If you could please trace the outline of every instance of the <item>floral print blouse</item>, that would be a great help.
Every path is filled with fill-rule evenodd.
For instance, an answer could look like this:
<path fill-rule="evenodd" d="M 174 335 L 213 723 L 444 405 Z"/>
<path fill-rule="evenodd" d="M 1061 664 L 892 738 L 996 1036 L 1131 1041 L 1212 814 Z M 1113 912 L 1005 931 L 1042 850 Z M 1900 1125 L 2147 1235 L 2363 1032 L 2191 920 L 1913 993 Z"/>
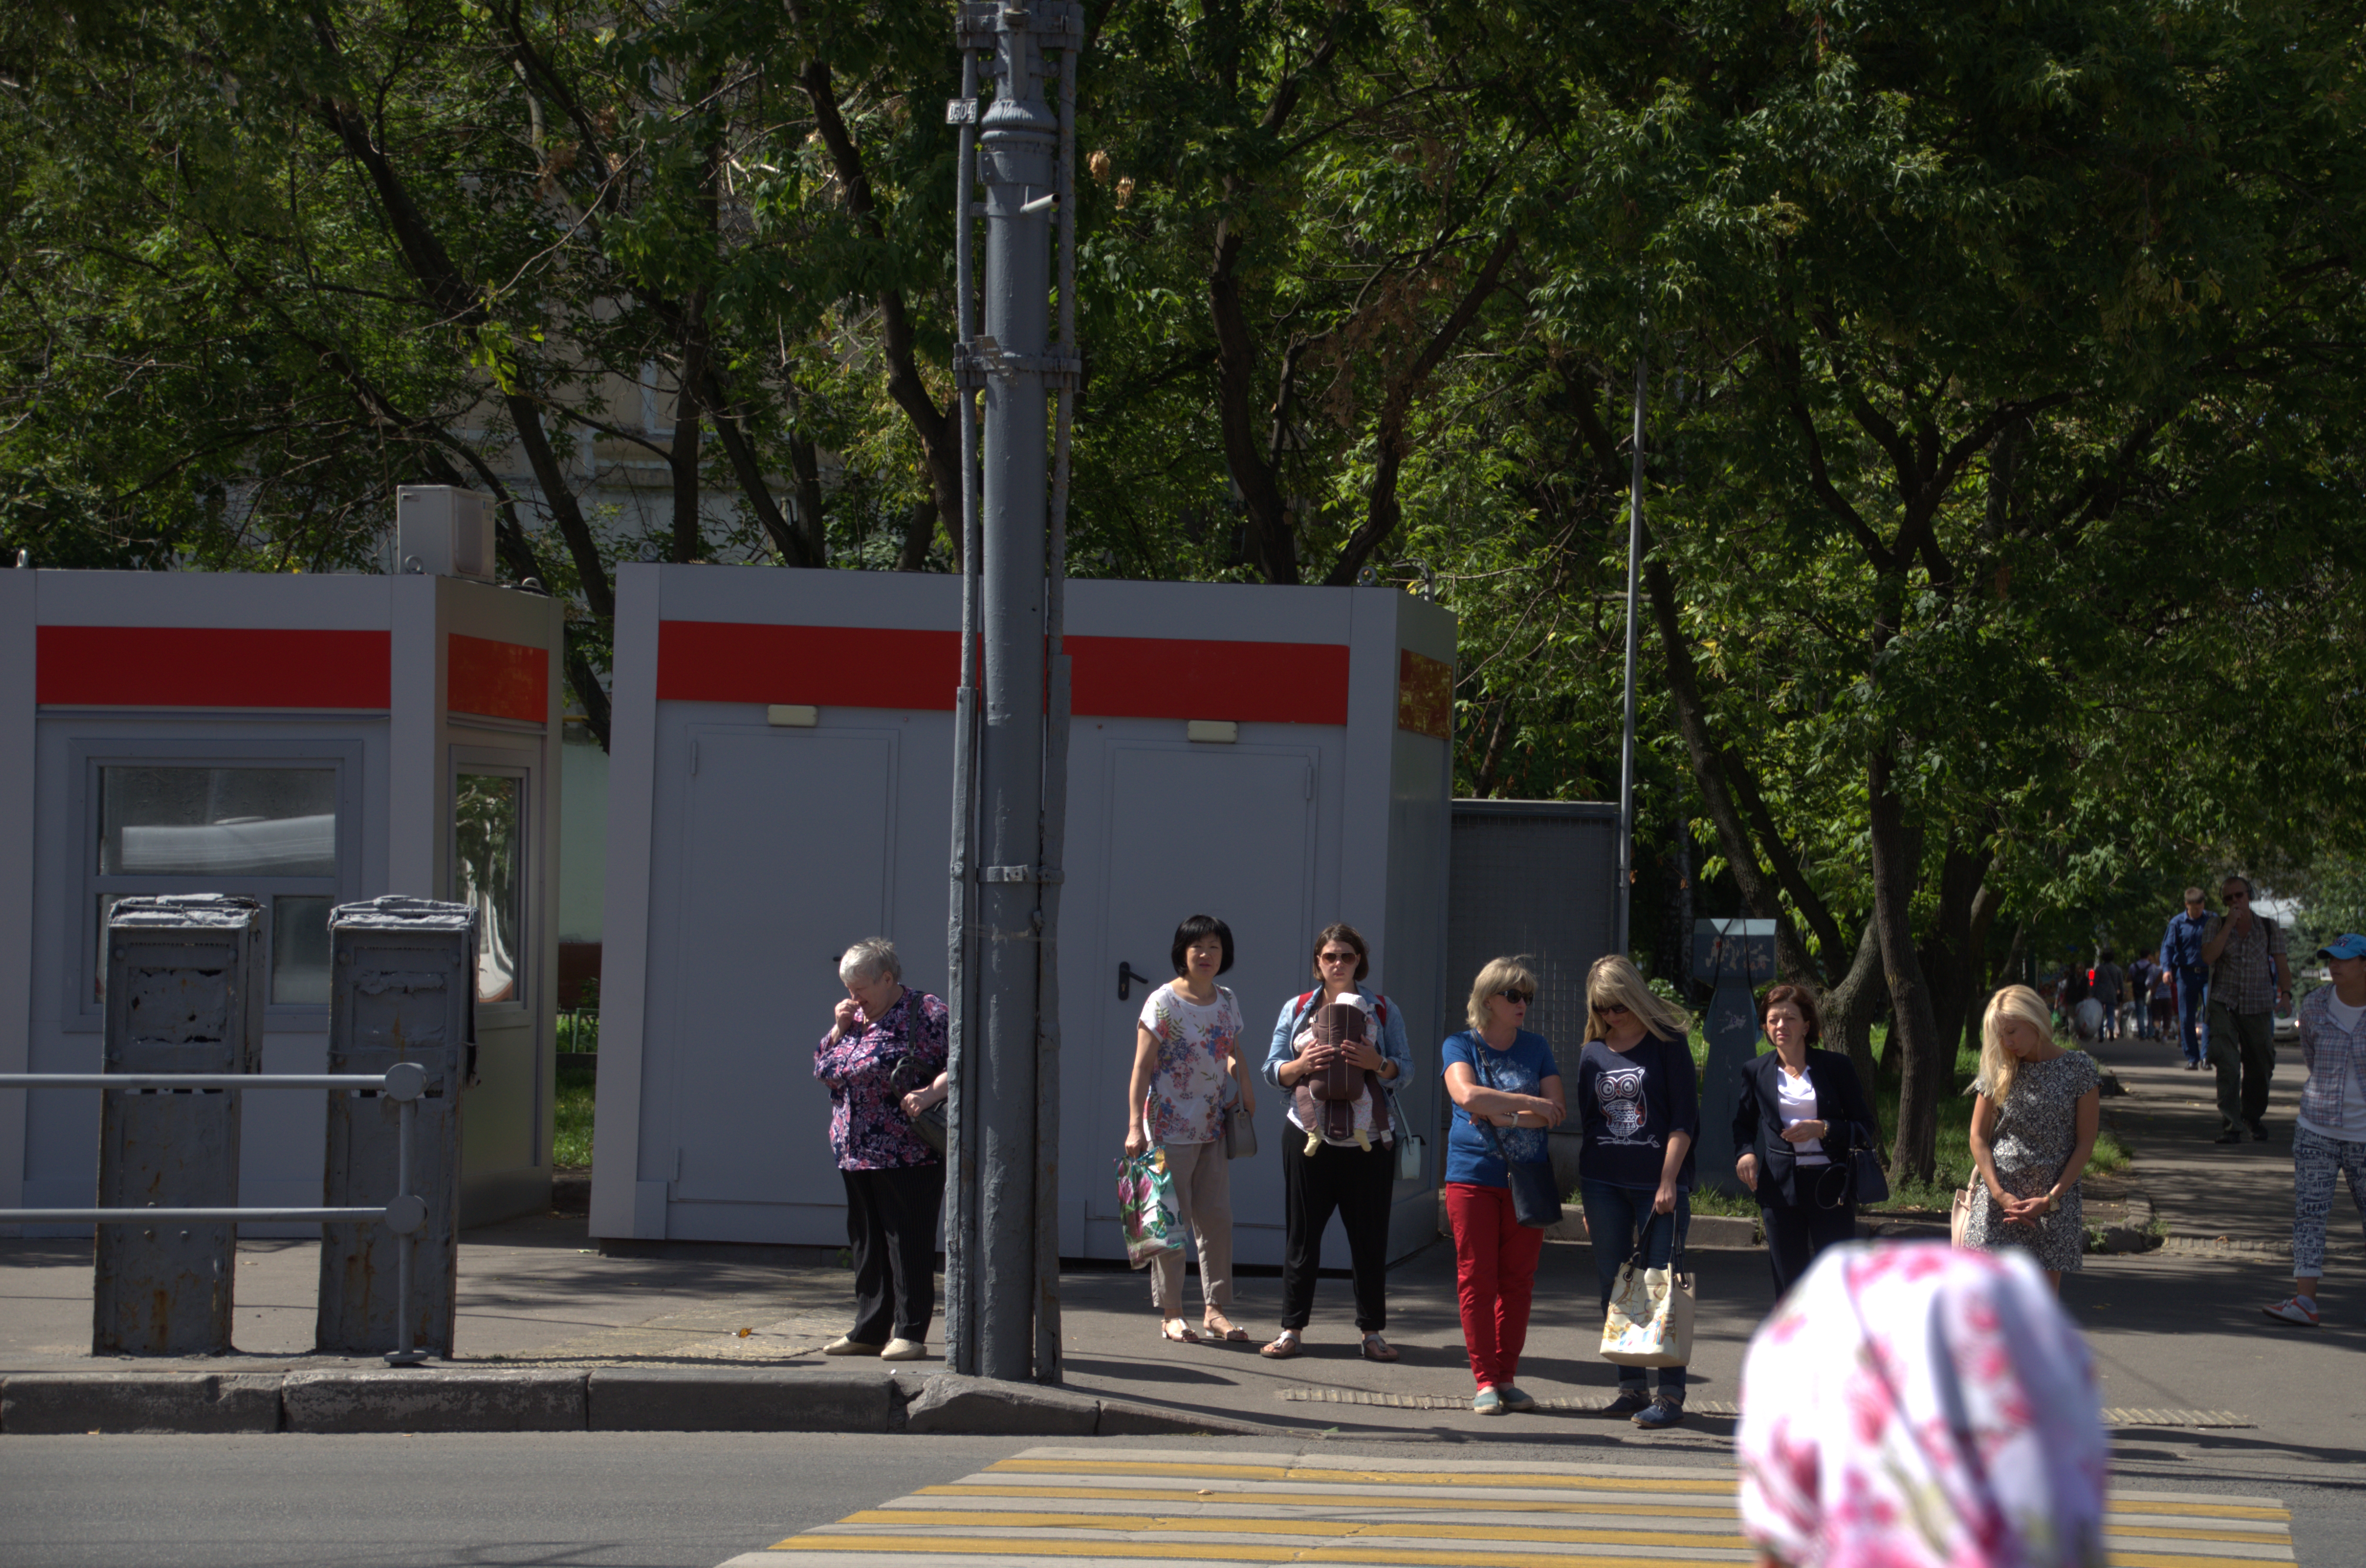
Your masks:
<path fill-rule="evenodd" d="M 946 1003 L 932 994 L 907 988 L 884 1016 L 833 1042 L 826 1035 L 815 1049 L 814 1073 L 829 1087 L 832 1107 L 829 1137 L 839 1168 L 852 1170 L 904 1168 L 939 1164 L 941 1157 L 915 1133 L 900 1103 L 902 1092 L 928 1086 L 947 1065 L 949 1023 Z M 894 1080 L 908 1058 L 912 1064 L 898 1088 Z"/>
<path fill-rule="evenodd" d="M 1161 985 L 1146 1001 L 1138 1023 L 1158 1039 L 1157 1066 L 1150 1084 L 1144 1126 L 1148 1138 L 1158 1144 L 1203 1144 L 1214 1141 L 1220 1134 L 1222 1104 L 1231 1097 L 1231 1072 L 1245 1022 L 1234 992 L 1219 985 L 1215 1001 L 1205 1005 L 1191 1002 L 1172 982 Z"/>

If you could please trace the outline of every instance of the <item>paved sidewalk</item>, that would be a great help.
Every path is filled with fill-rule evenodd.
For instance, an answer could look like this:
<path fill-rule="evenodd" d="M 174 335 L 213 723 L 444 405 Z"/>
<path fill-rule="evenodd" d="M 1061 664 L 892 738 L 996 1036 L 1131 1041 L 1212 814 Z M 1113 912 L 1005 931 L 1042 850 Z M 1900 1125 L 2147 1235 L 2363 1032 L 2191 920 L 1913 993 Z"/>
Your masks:
<path fill-rule="evenodd" d="M 2106 1103 L 2107 1114 L 2138 1157 L 2134 1175 L 2170 1229 L 2169 1246 L 2141 1256 L 2093 1257 L 2065 1282 L 2064 1302 L 2090 1332 L 2118 1425 L 2171 1466 L 2199 1456 L 2261 1473 L 2355 1462 L 2366 1426 L 2366 1257 L 2347 1197 L 2338 1200 L 2323 1329 L 2282 1328 L 2258 1311 L 2289 1284 L 2290 1120 L 2300 1072 L 2289 1050 L 2278 1077 L 2271 1143 L 2217 1147 L 2206 1076 L 2179 1071 L 2167 1047 L 2131 1040 L 2101 1047 L 2129 1092 Z M 1773 1298 L 1763 1251 L 1694 1249 L 1700 1303 L 1690 1423 L 1659 1435 L 1590 1416 L 1616 1379 L 1594 1350 L 1598 1324 L 1592 1252 L 1582 1242 L 1547 1245 L 1520 1383 L 1549 1406 L 1541 1416 L 1496 1421 L 1471 1416 L 1448 1248 L 1433 1245 L 1391 1271 L 1390 1338 L 1404 1359 L 1388 1367 L 1358 1360 L 1346 1280 L 1324 1281 L 1304 1356 L 1275 1363 L 1254 1353 L 1275 1327 L 1279 1281 L 1268 1275 L 1241 1279 L 1234 1316 L 1253 1336 L 1250 1345 L 1170 1345 L 1157 1338 L 1145 1278 L 1117 1267 L 1075 1267 L 1063 1277 L 1068 1386 L 1083 1395 L 1313 1434 L 1454 1440 L 1503 1436 L 1676 1450 L 1723 1446 L 1742 1350 Z M 578 1215 L 549 1215 L 468 1232 L 463 1238 L 456 1370 L 677 1369 L 781 1375 L 854 1370 L 816 1353 L 851 1318 L 851 1274 L 819 1253 L 794 1262 L 787 1249 L 703 1249 L 603 1257 Z M 254 1241 L 240 1248 L 236 1356 L 179 1362 L 89 1356 L 90 1251 L 86 1242 L 0 1241 L 0 1373 L 109 1371 L 277 1373 L 355 1365 L 310 1354 L 318 1252 L 310 1242 Z M 2195 1413 L 2229 1413 L 2250 1426 L 2195 1425 Z M 896 1369 L 904 1375 L 942 1371 L 934 1360 Z"/>

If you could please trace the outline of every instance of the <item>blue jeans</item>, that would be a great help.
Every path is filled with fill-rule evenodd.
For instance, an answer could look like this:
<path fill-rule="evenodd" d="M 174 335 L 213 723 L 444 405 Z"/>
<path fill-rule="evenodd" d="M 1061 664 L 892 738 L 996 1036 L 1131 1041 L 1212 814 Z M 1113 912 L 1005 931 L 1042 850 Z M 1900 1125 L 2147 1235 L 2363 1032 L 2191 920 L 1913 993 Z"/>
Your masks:
<path fill-rule="evenodd" d="M 2190 971 L 2180 970 L 2177 977 L 2180 1051 L 2187 1062 L 2199 1063 L 2205 1058 L 2207 1044 L 2203 1027 L 2208 993 L 2208 969 L 2198 968 Z"/>
<path fill-rule="evenodd" d="M 1673 1217 L 1653 1215 L 1654 1190 L 1620 1187 L 1589 1178 L 1581 1182 L 1581 1197 L 1599 1279 L 1601 1308 L 1606 1311 L 1620 1269 L 1635 1252 L 1639 1232 L 1645 1266 L 1667 1268 L 1674 1244 L 1689 1230 L 1689 1194 L 1680 1188 Z M 1681 1366 L 1659 1369 L 1658 1391 L 1674 1403 L 1682 1404 L 1686 1371 Z M 1618 1370 L 1621 1389 L 1643 1390 L 1648 1368 L 1621 1366 Z"/>

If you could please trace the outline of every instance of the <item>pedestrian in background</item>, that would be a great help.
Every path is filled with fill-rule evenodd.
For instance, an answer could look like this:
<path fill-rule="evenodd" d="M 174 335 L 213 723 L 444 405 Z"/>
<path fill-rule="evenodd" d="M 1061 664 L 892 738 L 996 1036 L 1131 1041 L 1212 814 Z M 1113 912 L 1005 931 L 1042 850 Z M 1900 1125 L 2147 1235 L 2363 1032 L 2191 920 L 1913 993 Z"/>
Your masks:
<path fill-rule="evenodd" d="M 1578 1106 L 1583 1128 L 1581 1194 L 1606 1314 L 1621 1266 L 1639 1251 L 1645 1268 L 1669 1269 L 1688 1228 L 1699 1114 L 1696 1079 L 1688 1045 L 1689 1014 L 1652 995 L 1634 965 L 1624 955 L 1606 955 L 1594 962 L 1587 978 L 1587 1039 L 1578 1067 Z M 1656 1397 L 1646 1397 L 1645 1368 L 1621 1366 L 1618 1394 L 1606 1413 L 1628 1416 L 1646 1429 L 1673 1426 L 1684 1417 L 1685 1368 L 1659 1368 Z"/>
<path fill-rule="evenodd" d="M 1567 1114 L 1561 1081 L 1549 1041 L 1522 1026 L 1538 989 L 1534 973 L 1517 958 L 1496 958 L 1475 977 L 1465 1009 L 1469 1028 L 1448 1038 L 1441 1048 L 1443 1076 L 1454 1107 L 1448 1134 L 1444 1193 L 1456 1249 L 1458 1300 L 1466 1349 L 1477 1389 L 1472 1409 L 1489 1417 L 1534 1410 L 1537 1401 L 1515 1385 L 1517 1364 L 1525 1342 L 1543 1231 L 1517 1224 L 1506 1160 L 1531 1162 L 1546 1159 L 1546 1137 Z"/>
<path fill-rule="evenodd" d="M 2160 944 L 2159 962 L 2175 978 L 2178 1003 L 2178 1043 L 2188 1070 L 2198 1070 L 2207 1052 L 2203 1016 L 2210 969 L 2202 951 L 2214 920 L 2208 911 L 2203 890 L 2197 886 L 2184 890 L 2182 911 L 2169 919 Z"/>
<path fill-rule="evenodd" d="M 2098 1568 L 2107 1560 L 2103 1524 L 2109 1458 L 2093 1363 L 2079 1330 L 2022 1258 L 1989 1257 L 1932 1243 L 1852 1244 L 1828 1251 L 1752 1338 L 1743 1361 L 1735 1445 L 1742 1534 L 1774 1568 Z"/>
<path fill-rule="evenodd" d="M 2151 1023 L 2151 1037 L 2157 1040 L 2169 1040 L 2177 1027 L 2178 998 L 2176 975 L 2155 962 L 2151 970 L 2149 1007 Z M 2186 1064 L 2189 1070 L 2198 1070 L 2198 1064 L 2189 1060 Z"/>
<path fill-rule="evenodd" d="M 2100 1129 L 2100 1074 L 2091 1057 L 2080 1049 L 2066 1050 L 2054 1040 L 2045 1002 L 2027 987 L 2011 986 L 1992 996 L 1983 1019 L 1981 1061 L 1968 1143 L 1977 1171 L 1966 1234 L 1966 1245 L 1991 1252 L 2011 1245 L 2030 1250 L 2058 1289 L 2061 1273 L 2081 1268 L 2084 1237 L 2080 1180 Z M 2100 1005 L 2089 1002 L 2073 1024 L 2074 1038 L 2092 1041 L 2100 1029 Z"/>
<path fill-rule="evenodd" d="M 2360 1215 L 2366 1215 L 2366 935 L 2347 933 L 2316 953 L 2328 964 L 2332 983 L 2312 992 L 2301 1004 L 2298 1015 L 2301 1054 L 2307 1071 L 2294 1132 L 2293 1294 L 2264 1311 L 2272 1318 L 2314 1327 L 2319 1323 L 2316 1293 L 2321 1278 L 2336 1172 L 2343 1173 Z"/>
<path fill-rule="evenodd" d="M 1820 1014 L 1813 992 L 1804 986 L 1784 983 L 1771 987 L 1761 1002 L 1762 1027 L 1773 1048 L 1744 1064 L 1732 1128 L 1738 1179 L 1757 1197 L 1778 1297 L 1790 1290 L 1821 1251 L 1854 1238 L 1856 1207 L 1851 1182 L 1850 1149 L 1870 1146 L 1875 1137 L 1875 1113 L 1846 1055 L 1815 1047 L 1821 1039 Z"/>
<path fill-rule="evenodd" d="M 2138 1039 L 2151 1039 L 2153 1036 L 2150 1021 L 2150 1000 L 2158 965 L 2148 955 L 2139 952 L 2132 957 L 2127 967 L 2133 1025 Z"/>
<path fill-rule="evenodd" d="M 2098 961 L 2092 973 L 2092 995 L 2103 1004 L 2104 1015 L 2101 1038 L 2116 1039 L 2120 1036 L 2121 1010 L 2125 995 L 2125 973 L 2116 961 L 2113 949 L 2107 946 L 2099 949 Z"/>
<path fill-rule="evenodd" d="M 1382 1104 L 1373 1109 L 1388 1129 L 1368 1148 L 1320 1141 L 1310 1149 L 1303 1136 L 1281 1138 L 1285 1204 L 1285 1244 L 1280 1333 L 1260 1351 L 1270 1359 L 1286 1359 L 1299 1355 L 1301 1334 L 1311 1319 L 1324 1231 L 1336 1211 L 1348 1241 L 1360 1353 L 1366 1361 L 1395 1361 L 1399 1353 L 1385 1341 L 1387 1241 L 1397 1140 L 1408 1133 L 1395 1108 L 1395 1089 L 1414 1067 L 1403 1017 L 1387 999 L 1362 985 L 1370 971 L 1367 943 L 1352 924 L 1328 925 L 1316 939 L 1313 965 L 1319 986 L 1283 1003 L 1271 1037 L 1262 1076 L 1281 1093 L 1290 1125 L 1301 1135 L 1308 1135 L 1290 1091 L 1308 1074 L 1326 1067 L 1330 1053 L 1315 1043 L 1309 1023 L 1318 1008 L 1335 1003 L 1354 1004 L 1366 1015 L 1365 1040 L 1344 1049 L 1349 1066 L 1379 1077 Z"/>
<path fill-rule="evenodd" d="M 903 987 L 899 959 L 890 941 L 874 938 L 855 943 L 839 958 L 839 977 L 849 995 L 836 1006 L 832 1027 L 814 1050 L 814 1075 L 828 1086 L 831 1102 L 829 1138 L 843 1183 L 856 1297 L 856 1321 L 852 1329 L 824 1346 L 824 1354 L 922 1360 L 934 1305 L 934 1256 L 945 1178 L 941 1156 L 912 1129 L 911 1115 L 945 1097 L 949 1014 L 941 998 Z"/>
<path fill-rule="evenodd" d="M 1200 1264 L 1206 1330 L 1222 1340 L 1245 1341 L 1249 1336 L 1231 1322 L 1233 1241 L 1228 1157 L 1221 1140 L 1222 1107 L 1234 1099 L 1253 1113 L 1254 1099 L 1242 1060 L 1243 1015 L 1232 991 L 1215 982 L 1234 962 L 1234 944 L 1228 924 L 1210 915 L 1194 914 L 1178 924 L 1169 953 L 1177 978 L 1150 993 L 1138 1018 L 1135 1058 L 1130 1077 L 1125 1154 L 1133 1159 L 1155 1142 L 1163 1151 L 1182 1222 L 1193 1235 Z M 1150 1260 L 1154 1304 L 1160 1315 L 1163 1339 L 1192 1344 L 1201 1338 L 1184 1319 L 1184 1259 L 1179 1246 Z"/>
<path fill-rule="evenodd" d="M 2208 1058 L 2216 1074 L 2217 1103 L 2223 1124 L 2217 1143 L 2239 1143 L 2247 1131 L 2258 1142 L 2270 1137 L 2264 1121 L 2275 1062 L 2274 1014 L 2291 1006 L 2292 985 L 2283 933 L 2279 923 L 2252 910 L 2254 888 L 2248 879 L 2231 875 L 2221 889 L 2228 913 L 2212 923 L 2203 944 L 2203 959 L 2209 965 Z"/>

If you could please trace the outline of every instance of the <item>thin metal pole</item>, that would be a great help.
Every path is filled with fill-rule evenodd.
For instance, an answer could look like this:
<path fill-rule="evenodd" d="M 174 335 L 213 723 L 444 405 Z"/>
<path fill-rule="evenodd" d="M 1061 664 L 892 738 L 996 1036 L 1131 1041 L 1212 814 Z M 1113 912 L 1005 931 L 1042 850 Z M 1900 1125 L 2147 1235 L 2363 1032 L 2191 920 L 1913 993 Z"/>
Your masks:
<path fill-rule="evenodd" d="M 1059 102 L 1060 129 L 1057 169 L 1059 352 L 1067 367 L 1061 384 L 1053 443 L 1046 594 L 1046 626 L 1050 669 L 1050 705 L 1042 791 L 1038 1004 L 1034 1372 L 1039 1383 L 1062 1383 L 1058 1213 L 1059 1202 L 1060 1026 L 1057 971 L 1057 924 L 1064 874 L 1065 809 L 1072 690 L 1070 660 L 1064 651 L 1065 521 L 1070 475 L 1072 422 L 1076 391 L 1075 319 L 1075 93 L 1079 40 L 1072 37 L 1062 55 Z"/>
<path fill-rule="evenodd" d="M 416 1232 L 396 1236 L 397 1260 L 397 1322 L 396 1350 L 387 1358 L 392 1365 L 410 1364 L 423 1359 L 413 1349 L 412 1289 Z M 406 1197 L 411 1194 L 411 1150 L 417 1101 L 405 1099 L 398 1105 L 397 1198 Z"/>
<path fill-rule="evenodd" d="M 956 192 L 957 349 L 955 405 L 962 465 L 962 638 L 955 713 L 949 947 L 949 1029 L 946 1220 L 946 1357 L 952 1370 L 971 1374 L 977 1371 L 975 1279 L 971 1245 L 977 1216 L 976 1138 L 968 1120 L 974 1108 L 973 993 L 974 835 L 975 821 L 976 669 L 980 540 L 975 375 L 975 307 L 973 185 L 978 63 L 975 50 L 963 50 L 963 97 L 972 117 L 960 126 Z"/>
<path fill-rule="evenodd" d="M 1640 564 L 1645 474 L 1644 423 L 1647 364 L 1644 353 L 1639 347 L 1634 390 L 1629 546 L 1626 590 L 1626 644 L 1616 902 L 1616 951 L 1625 956 L 1631 951 L 1630 913 L 1635 812 L 1635 764 L 1639 641 L 1638 594 Z"/>

